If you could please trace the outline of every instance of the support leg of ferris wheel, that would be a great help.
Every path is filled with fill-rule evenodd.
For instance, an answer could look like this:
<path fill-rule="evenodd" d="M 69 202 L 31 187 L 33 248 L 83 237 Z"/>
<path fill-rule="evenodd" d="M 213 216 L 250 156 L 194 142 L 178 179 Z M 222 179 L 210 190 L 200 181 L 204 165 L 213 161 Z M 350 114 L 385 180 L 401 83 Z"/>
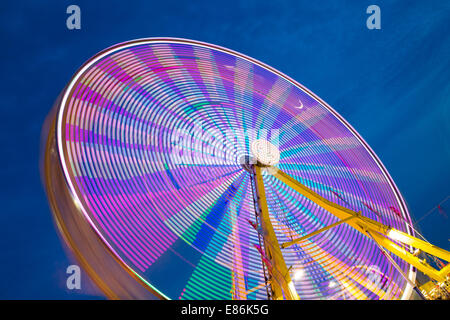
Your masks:
<path fill-rule="evenodd" d="M 266 264 L 269 275 L 268 283 L 270 286 L 272 293 L 271 297 L 276 300 L 280 300 L 284 299 L 291 300 L 298 300 L 299 298 L 292 280 L 289 271 L 282 254 L 280 246 L 270 219 L 262 175 L 262 168 L 257 165 L 251 165 L 250 169 L 254 186 L 255 194 L 255 209 L 260 229 L 259 234 L 263 240 L 264 250 L 261 254 L 264 255 L 263 260 L 263 264 Z"/>
<path fill-rule="evenodd" d="M 403 232 L 380 223 L 364 216 L 359 213 L 334 203 L 324 198 L 296 180 L 280 170 L 274 170 L 274 176 L 281 181 L 304 196 L 357 230 L 375 241 L 381 246 L 413 266 L 434 280 L 440 282 L 444 282 L 450 271 L 450 264 L 440 270 L 435 269 L 427 263 L 394 242 L 396 241 L 415 248 L 439 258 L 450 263 L 450 252 L 430 244 L 422 240 Z M 301 242 L 302 238 L 286 243 L 282 244 L 283 249 L 295 243 Z"/>
<path fill-rule="evenodd" d="M 281 248 L 286 248 L 340 224 L 345 223 L 352 227 L 366 236 L 374 240 L 377 244 L 405 261 L 439 283 L 444 283 L 449 280 L 450 275 L 450 262 L 443 269 L 438 270 L 429 265 L 424 259 L 422 260 L 416 255 L 399 246 L 395 241 L 420 250 L 448 262 L 450 261 L 450 252 L 396 229 L 378 222 L 362 215 L 360 212 L 356 212 L 332 202 L 321 196 L 286 173 L 273 166 L 278 162 L 280 157 L 278 149 L 266 140 L 255 140 L 251 147 L 251 151 L 256 158 L 257 164 L 254 166 L 256 174 L 258 190 L 263 208 L 261 216 L 262 220 L 273 230 L 268 213 L 263 182 L 261 172 L 262 169 L 267 170 L 276 178 L 290 187 L 322 208 L 336 216 L 340 221 L 327 227 L 323 228 L 303 237 L 281 244 Z M 286 266 L 281 252 L 274 250 L 280 266 Z M 274 233 L 268 237 L 270 244 L 275 246 L 278 242 Z M 291 279 L 288 277 L 285 282 Z"/>

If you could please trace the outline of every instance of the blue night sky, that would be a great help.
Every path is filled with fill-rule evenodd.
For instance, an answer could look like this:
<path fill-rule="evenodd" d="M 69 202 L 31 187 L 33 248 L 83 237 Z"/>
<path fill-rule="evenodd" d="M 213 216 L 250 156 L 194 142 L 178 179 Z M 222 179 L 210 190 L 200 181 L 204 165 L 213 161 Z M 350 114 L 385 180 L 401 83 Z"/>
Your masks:
<path fill-rule="evenodd" d="M 419 219 L 450 194 L 450 1 L 298 1 L 173 1 L 4 1 L 0 4 L 1 70 L 1 94 L 0 135 L 2 152 L 0 178 L 2 209 L 0 215 L 0 299 L 63 299 L 102 298 L 101 294 L 83 277 L 81 291 L 70 291 L 65 287 L 66 267 L 74 262 L 68 255 L 56 231 L 40 179 L 39 156 L 41 126 L 55 99 L 79 66 L 94 54 L 111 45 L 131 39 L 162 36 L 188 38 L 217 44 L 247 54 L 276 68 L 297 80 L 325 100 L 349 121 L 371 146 L 388 169 L 408 204 L 414 218 Z M 420 228 L 429 241 L 450 251 L 450 221 L 436 211 L 420 221 Z M 66 7 L 71 4 L 80 5 L 82 30 L 66 29 Z M 371 3 L 381 7 L 381 30 L 367 30 L 366 25 L 366 9 Z M 450 200 L 442 205 L 450 216 Z"/>

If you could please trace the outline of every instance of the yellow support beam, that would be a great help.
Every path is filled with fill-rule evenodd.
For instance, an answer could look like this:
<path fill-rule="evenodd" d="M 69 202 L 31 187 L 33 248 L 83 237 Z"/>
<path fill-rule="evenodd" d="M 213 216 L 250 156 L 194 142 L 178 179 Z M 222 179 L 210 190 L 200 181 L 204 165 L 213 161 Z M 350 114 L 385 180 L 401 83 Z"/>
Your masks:
<path fill-rule="evenodd" d="M 450 273 L 450 264 L 447 264 L 446 266 L 439 271 L 439 274 L 443 277 L 448 276 Z"/>
<path fill-rule="evenodd" d="M 427 242 L 420 239 L 414 237 L 408 234 L 393 228 L 387 232 L 387 236 L 392 239 L 399 241 L 405 244 L 421 250 L 441 259 L 446 260 L 444 261 L 450 262 L 450 252 L 443 249 L 435 246 Z"/>
<path fill-rule="evenodd" d="M 450 252 L 430 244 L 424 241 L 405 233 L 380 223 L 364 216 L 359 213 L 339 205 L 328 200 L 302 184 L 287 174 L 277 168 L 272 168 L 273 175 L 278 179 L 321 207 L 334 215 L 363 234 L 373 239 L 382 246 L 408 263 L 412 265 L 435 280 L 440 282 L 444 281 L 450 272 L 450 264 L 445 267 L 440 271 L 436 270 L 428 264 L 396 244 L 393 240 L 397 241 L 416 248 L 447 261 L 450 261 Z M 320 229 L 315 234 L 325 230 Z M 325 228 L 330 229 L 333 225 Z M 297 242 L 302 241 L 297 238 Z"/>
<path fill-rule="evenodd" d="M 418 269 L 431 278 L 440 282 L 445 281 L 445 277 L 441 276 L 438 271 L 425 262 L 412 254 L 392 241 L 380 234 L 375 232 L 370 232 L 375 241 L 383 247 L 393 253 Z"/>
<path fill-rule="evenodd" d="M 280 300 L 285 298 L 289 300 L 300 300 L 292 281 L 284 259 L 272 224 L 270 220 L 261 168 L 261 166 L 253 166 L 256 180 L 256 191 L 258 202 L 259 210 L 258 214 L 260 218 L 264 242 L 264 247 L 267 258 L 270 260 L 271 266 L 269 272 L 272 278 L 270 283 L 275 299 Z"/>
<path fill-rule="evenodd" d="M 322 228 L 309 234 L 304 236 L 300 238 L 295 239 L 289 242 L 283 243 L 281 246 L 281 248 L 286 248 L 293 245 L 301 242 L 309 238 L 328 230 L 332 228 L 348 221 L 351 219 L 355 218 L 354 215 L 343 220 L 341 220 L 328 226 Z"/>

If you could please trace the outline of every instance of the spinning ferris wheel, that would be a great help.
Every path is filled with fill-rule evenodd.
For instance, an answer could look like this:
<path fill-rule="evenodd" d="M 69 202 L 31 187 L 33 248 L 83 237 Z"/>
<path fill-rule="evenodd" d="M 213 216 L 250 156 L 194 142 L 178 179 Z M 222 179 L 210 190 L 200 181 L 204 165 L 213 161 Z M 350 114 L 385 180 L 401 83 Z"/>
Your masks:
<path fill-rule="evenodd" d="M 388 172 L 372 150 L 356 131 L 333 109 L 306 88 L 280 72 L 252 58 L 218 46 L 184 39 L 152 38 L 123 43 L 109 48 L 90 59 L 76 73 L 59 98 L 49 118 L 49 132 L 46 148 L 45 171 L 47 192 L 60 231 L 82 265 L 109 298 L 147 298 L 153 295 L 165 299 L 408 299 L 416 285 L 416 268 L 431 278 L 433 285 L 448 282 L 449 264 L 438 271 L 417 256 L 423 251 L 448 262 L 450 253 L 417 238 L 406 205 Z"/>

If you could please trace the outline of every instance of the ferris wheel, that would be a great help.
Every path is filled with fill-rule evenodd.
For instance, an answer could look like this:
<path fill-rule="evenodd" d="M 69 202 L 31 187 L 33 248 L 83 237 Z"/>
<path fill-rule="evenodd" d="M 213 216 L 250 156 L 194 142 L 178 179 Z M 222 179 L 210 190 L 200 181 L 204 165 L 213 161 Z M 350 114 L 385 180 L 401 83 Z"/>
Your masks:
<path fill-rule="evenodd" d="M 448 281 L 449 266 L 436 270 L 418 258 L 418 249 L 448 262 L 450 253 L 417 238 L 405 202 L 386 169 L 373 151 L 353 127 L 326 103 L 299 83 L 273 68 L 245 55 L 214 45 L 190 40 L 169 38 L 151 38 L 127 42 L 108 48 L 87 61 L 75 74 L 58 99 L 48 121 L 49 133 L 46 147 L 45 170 L 47 192 L 60 232 L 82 265 L 109 298 L 147 298 L 153 295 L 163 299 L 408 299 L 416 285 L 416 268 L 438 283 Z"/>

